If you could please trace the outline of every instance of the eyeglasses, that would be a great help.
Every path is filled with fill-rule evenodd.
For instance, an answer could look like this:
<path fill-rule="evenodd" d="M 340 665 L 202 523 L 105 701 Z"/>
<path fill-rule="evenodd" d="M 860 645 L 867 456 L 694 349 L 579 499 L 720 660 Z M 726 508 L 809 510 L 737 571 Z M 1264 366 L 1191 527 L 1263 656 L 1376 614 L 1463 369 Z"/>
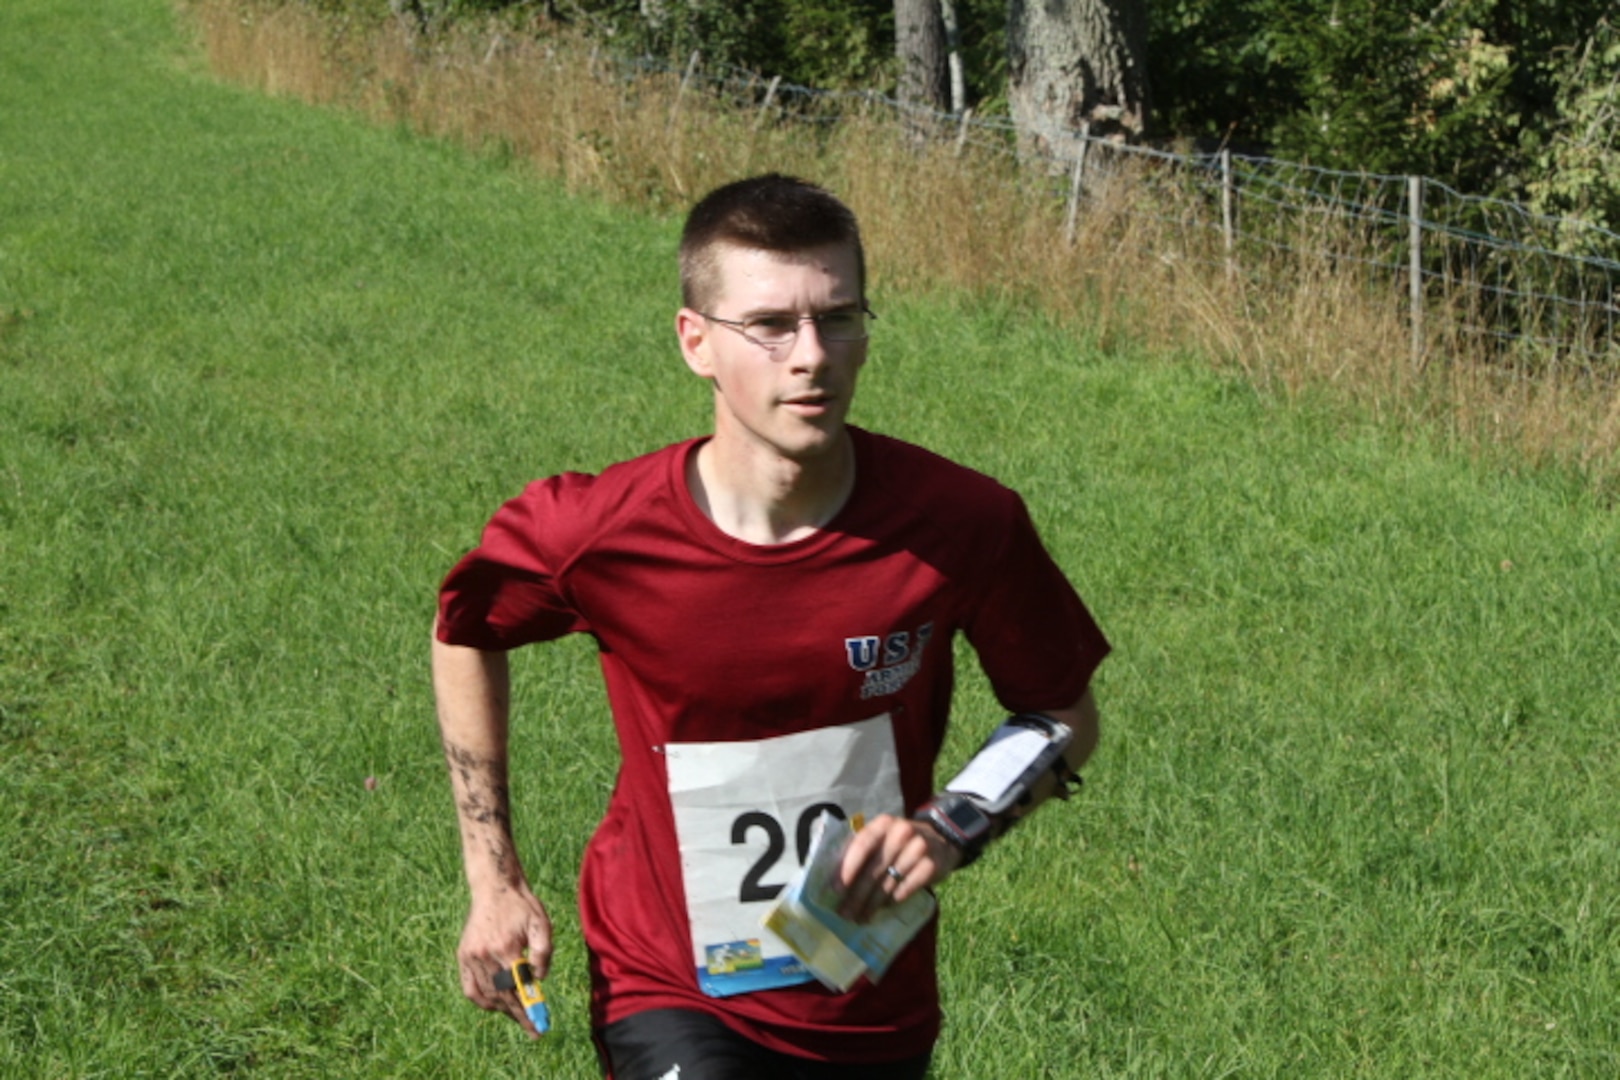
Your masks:
<path fill-rule="evenodd" d="M 807 321 L 813 322 L 821 341 L 843 343 L 862 341 L 868 339 L 868 321 L 878 317 L 864 305 L 857 309 L 847 309 L 808 315 L 772 314 L 758 316 L 745 320 L 730 320 L 698 312 L 703 318 L 730 328 L 755 345 L 773 353 L 792 347 L 797 338 L 800 326 Z"/>

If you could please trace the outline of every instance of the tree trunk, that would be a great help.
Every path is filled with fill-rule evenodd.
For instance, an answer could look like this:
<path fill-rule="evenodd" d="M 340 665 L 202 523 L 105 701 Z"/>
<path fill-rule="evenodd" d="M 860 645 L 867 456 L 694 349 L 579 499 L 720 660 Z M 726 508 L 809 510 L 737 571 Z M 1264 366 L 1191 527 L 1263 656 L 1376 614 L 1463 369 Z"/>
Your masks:
<path fill-rule="evenodd" d="M 939 0 L 895 0 L 896 49 L 900 65 L 898 96 L 901 103 L 942 112 L 948 111 L 950 104 L 950 90 L 945 31 Z"/>
<path fill-rule="evenodd" d="M 960 49 L 960 27 L 954 0 L 939 0 L 948 57 L 950 95 L 950 113 L 960 115 L 966 108 L 966 97 L 965 74 Z"/>
<path fill-rule="evenodd" d="M 1093 135 L 1129 141 L 1140 136 L 1146 127 L 1149 107 L 1146 74 L 1146 14 L 1143 0 L 1008 0 L 1009 106 L 1024 148 L 1049 155 L 1064 145 L 1087 122 Z"/>

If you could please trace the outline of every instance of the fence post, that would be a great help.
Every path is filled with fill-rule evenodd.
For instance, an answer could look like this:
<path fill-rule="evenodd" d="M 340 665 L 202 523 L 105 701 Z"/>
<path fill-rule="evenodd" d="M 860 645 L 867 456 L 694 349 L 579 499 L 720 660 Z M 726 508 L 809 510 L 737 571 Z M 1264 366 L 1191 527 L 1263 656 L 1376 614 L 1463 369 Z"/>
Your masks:
<path fill-rule="evenodd" d="M 1078 204 L 1083 188 L 1085 166 L 1089 145 L 1089 120 L 1081 124 L 1080 139 L 1073 167 L 1065 224 L 1065 236 L 1067 245 L 1071 247 L 1076 243 Z"/>
<path fill-rule="evenodd" d="M 764 124 L 775 95 L 781 81 L 781 75 L 773 76 L 769 84 L 767 92 L 756 117 L 754 126 L 756 130 Z"/>
<path fill-rule="evenodd" d="M 1408 176 L 1409 230 L 1409 296 L 1411 339 L 1411 357 L 1415 370 L 1421 372 L 1424 362 L 1424 298 L 1422 258 L 1422 177 Z"/>
<path fill-rule="evenodd" d="M 672 105 L 669 120 L 669 126 L 672 130 L 679 115 L 682 99 L 692 81 L 696 75 L 700 59 L 700 51 L 694 50 L 691 55 L 687 67 L 679 85 L 675 99 Z"/>
<path fill-rule="evenodd" d="M 1228 279 L 1234 278 L 1236 269 L 1234 258 L 1235 238 L 1233 204 L 1233 186 L 1230 150 L 1223 148 L 1220 153 L 1220 163 L 1222 182 L 1221 207 L 1222 215 L 1222 230 L 1226 261 L 1226 272 Z"/>
<path fill-rule="evenodd" d="M 953 156 L 960 157 L 964 149 L 974 109 L 970 107 L 962 111 L 956 143 Z"/>

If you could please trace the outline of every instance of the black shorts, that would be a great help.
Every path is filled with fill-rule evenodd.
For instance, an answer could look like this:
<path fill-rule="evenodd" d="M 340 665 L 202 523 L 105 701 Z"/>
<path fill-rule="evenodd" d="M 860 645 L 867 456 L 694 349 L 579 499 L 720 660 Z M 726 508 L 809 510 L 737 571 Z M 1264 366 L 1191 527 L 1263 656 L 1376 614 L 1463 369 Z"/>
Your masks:
<path fill-rule="evenodd" d="M 815 1061 L 765 1049 L 728 1027 L 716 1017 L 695 1010 L 663 1009 L 639 1012 L 594 1032 L 604 1074 L 614 1080 L 923 1080 L 928 1071 L 931 1053 L 904 1060 L 853 1065 Z"/>

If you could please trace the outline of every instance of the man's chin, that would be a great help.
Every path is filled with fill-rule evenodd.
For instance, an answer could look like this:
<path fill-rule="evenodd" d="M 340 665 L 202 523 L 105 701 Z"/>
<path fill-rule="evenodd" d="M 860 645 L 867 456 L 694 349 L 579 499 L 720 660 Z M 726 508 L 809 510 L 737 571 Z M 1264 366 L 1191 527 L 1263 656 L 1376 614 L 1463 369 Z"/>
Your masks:
<path fill-rule="evenodd" d="M 845 426 L 842 419 L 830 420 L 824 422 L 800 425 L 800 430 L 794 432 L 779 444 L 779 450 L 785 458 L 807 464 L 822 460 L 842 452 L 846 437 Z"/>

